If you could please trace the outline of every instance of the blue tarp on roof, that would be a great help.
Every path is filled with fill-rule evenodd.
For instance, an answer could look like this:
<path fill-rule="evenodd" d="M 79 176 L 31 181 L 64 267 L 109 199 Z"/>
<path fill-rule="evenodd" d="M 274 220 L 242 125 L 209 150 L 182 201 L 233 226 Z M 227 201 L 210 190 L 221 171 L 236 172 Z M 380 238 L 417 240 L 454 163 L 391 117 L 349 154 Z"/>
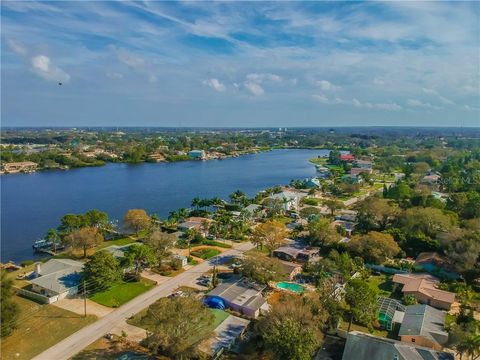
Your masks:
<path fill-rule="evenodd" d="M 224 310 L 226 307 L 224 300 L 221 298 L 216 296 L 213 296 L 209 297 L 204 300 L 204 304 L 210 308 Z"/>

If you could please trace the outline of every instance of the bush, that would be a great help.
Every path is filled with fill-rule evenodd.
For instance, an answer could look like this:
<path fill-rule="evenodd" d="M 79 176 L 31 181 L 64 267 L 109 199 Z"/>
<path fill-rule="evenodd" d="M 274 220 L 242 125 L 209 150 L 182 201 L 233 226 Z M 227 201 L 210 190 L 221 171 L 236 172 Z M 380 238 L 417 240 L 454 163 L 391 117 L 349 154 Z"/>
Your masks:
<path fill-rule="evenodd" d="M 34 263 L 33 260 L 25 260 L 23 261 L 19 264 L 23 267 L 25 267 L 33 264 Z"/>
<path fill-rule="evenodd" d="M 175 270 L 180 270 L 182 267 L 182 261 L 179 259 L 173 259 L 171 264 L 174 271 Z"/>

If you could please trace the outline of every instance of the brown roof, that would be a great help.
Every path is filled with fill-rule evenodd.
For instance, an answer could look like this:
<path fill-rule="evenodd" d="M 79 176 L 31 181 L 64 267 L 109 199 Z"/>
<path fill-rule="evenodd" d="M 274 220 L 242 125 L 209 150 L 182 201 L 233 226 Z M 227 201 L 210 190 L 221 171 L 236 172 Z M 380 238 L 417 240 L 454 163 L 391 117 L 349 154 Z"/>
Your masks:
<path fill-rule="evenodd" d="M 428 274 L 395 274 L 392 280 L 393 282 L 403 284 L 404 286 L 401 292 L 417 292 L 425 295 L 432 299 L 433 299 L 449 303 L 453 303 L 455 299 L 455 295 L 454 293 L 442 290 L 437 287 L 439 282 L 438 278 Z"/>

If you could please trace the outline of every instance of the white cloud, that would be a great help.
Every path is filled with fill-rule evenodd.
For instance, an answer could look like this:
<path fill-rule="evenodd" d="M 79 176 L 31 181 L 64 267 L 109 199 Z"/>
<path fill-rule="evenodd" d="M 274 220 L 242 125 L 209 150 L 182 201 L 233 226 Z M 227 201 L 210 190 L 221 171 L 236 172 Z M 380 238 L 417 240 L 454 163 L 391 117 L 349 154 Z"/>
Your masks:
<path fill-rule="evenodd" d="M 427 94 L 432 95 L 438 98 L 442 103 L 450 105 L 454 105 L 455 104 L 454 101 L 451 100 L 439 94 L 435 89 L 427 88 L 422 88 L 423 92 Z"/>
<path fill-rule="evenodd" d="M 464 109 L 468 111 L 480 111 L 480 107 L 473 107 L 468 105 L 464 105 L 463 108 Z"/>
<path fill-rule="evenodd" d="M 149 74 L 148 81 L 151 83 L 156 83 L 158 79 L 156 75 L 152 74 L 150 76 Z"/>
<path fill-rule="evenodd" d="M 258 83 L 251 81 L 245 81 L 244 84 L 245 88 L 252 94 L 255 96 L 259 96 L 263 95 L 265 91 L 264 90 Z"/>
<path fill-rule="evenodd" d="M 427 88 L 422 88 L 423 92 L 427 94 L 434 95 L 438 95 L 437 91 L 433 89 Z"/>
<path fill-rule="evenodd" d="M 455 104 L 455 102 L 447 98 L 440 95 L 438 95 L 439 100 L 443 102 L 444 104 L 453 105 Z"/>
<path fill-rule="evenodd" d="M 407 101 L 407 105 L 412 107 L 425 108 L 425 109 L 438 110 L 442 108 L 429 103 L 425 103 L 417 99 L 408 99 Z"/>
<path fill-rule="evenodd" d="M 334 91 L 340 89 L 340 87 L 335 85 L 330 82 L 326 80 L 320 80 L 315 83 L 323 90 L 326 91 Z"/>
<path fill-rule="evenodd" d="M 385 83 L 385 81 L 379 78 L 374 78 L 373 81 L 374 84 L 377 85 L 384 85 Z"/>
<path fill-rule="evenodd" d="M 216 91 L 219 92 L 224 92 L 226 88 L 224 84 L 222 84 L 219 80 L 215 78 L 210 78 L 212 79 L 205 80 L 202 82 L 203 84 L 212 88 Z"/>
<path fill-rule="evenodd" d="M 282 81 L 282 79 L 279 75 L 270 73 L 251 73 L 246 76 L 247 80 L 257 83 L 261 83 L 265 81 L 270 81 L 278 83 Z"/>
<path fill-rule="evenodd" d="M 20 55 L 24 56 L 28 54 L 28 51 L 25 46 L 18 42 L 12 39 L 8 39 L 7 43 L 11 50 Z"/>
<path fill-rule="evenodd" d="M 106 76 L 112 79 L 122 79 L 124 77 L 122 73 L 119 73 L 116 72 L 112 73 L 107 73 Z"/>
<path fill-rule="evenodd" d="M 359 108 L 374 109 L 390 111 L 397 111 L 402 110 L 402 106 L 395 103 L 378 103 L 362 102 L 354 97 L 352 100 L 347 100 L 337 97 L 330 99 L 322 94 L 313 94 L 312 98 L 324 104 L 342 104 L 351 105 Z"/>
<path fill-rule="evenodd" d="M 31 59 L 32 69 L 35 73 L 43 78 L 48 81 L 59 82 L 66 82 L 70 79 L 70 75 L 64 71 L 60 68 L 51 64 L 50 58 L 44 55 L 37 55 Z"/>

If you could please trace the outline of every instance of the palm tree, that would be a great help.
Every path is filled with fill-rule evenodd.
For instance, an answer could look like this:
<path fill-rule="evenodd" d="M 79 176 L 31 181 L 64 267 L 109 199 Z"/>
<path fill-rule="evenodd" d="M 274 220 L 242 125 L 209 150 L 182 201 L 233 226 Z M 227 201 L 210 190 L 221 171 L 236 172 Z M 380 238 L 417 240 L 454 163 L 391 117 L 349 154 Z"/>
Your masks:
<path fill-rule="evenodd" d="M 57 247 L 61 239 L 59 234 L 57 230 L 53 228 L 49 229 L 46 235 L 46 239 L 52 243 L 54 248 L 54 253 L 56 253 L 57 249 Z"/>
<path fill-rule="evenodd" d="M 187 216 L 188 218 L 189 212 L 188 210 L 184 208 L 179 208 L 181 209 L 178 209 L 177 213 L 179 220 L 184 221 Z"/>
<path fill-rule="evenodd" d="M 192 206 L 197 210 L 198 210 L 201 204 L 201 199 L 198 197 L 194 197 L 196 198 L 193 198 L 191 202 L 191 206 Z"/>

